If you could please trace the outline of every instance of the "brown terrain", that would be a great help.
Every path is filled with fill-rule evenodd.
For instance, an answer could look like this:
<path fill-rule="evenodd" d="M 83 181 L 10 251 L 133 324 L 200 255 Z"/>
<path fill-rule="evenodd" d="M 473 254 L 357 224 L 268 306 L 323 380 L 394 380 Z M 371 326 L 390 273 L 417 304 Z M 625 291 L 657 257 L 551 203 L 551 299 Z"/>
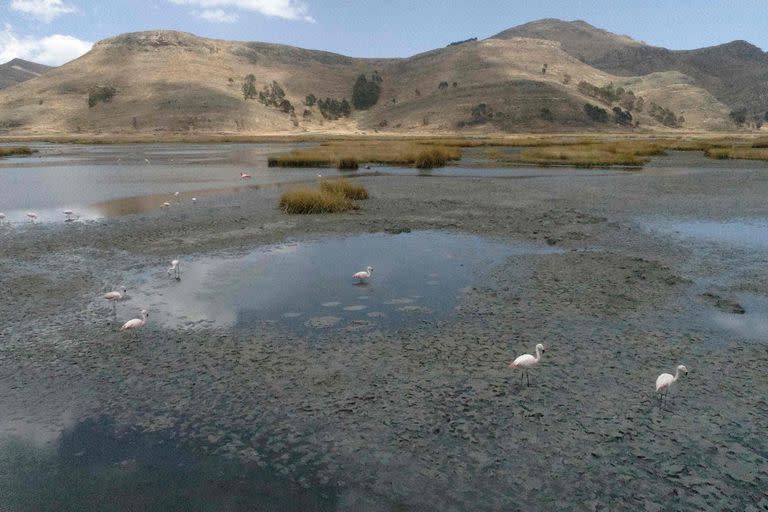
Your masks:
<path fill-rule="evenodd" d="M 327 134 L 392 133 L 401 135 L 589 131 L 729 131 L 737 128 L 728 113 L 745 108 L 749 121 L 740 129 L 757 128 L 768 106 L 768 54 L 743 41 L 691 51 L 671 51 L 607 32 L 580 21 L 541 20 L 511 29 L 484 40 L 465 42 L 402 59 L 362 59 L 274 44 L 212 40 L 170 30 L 127 34 L 101 41 L 88 54 L 35 78 L 0 91 L 0 136 L 106 135 L 123 136 L 175 134 L 214 135 Z M 353 110 L 351 116 L 335 120 L 324 118 L 317 106 L 305 107 L 306 95 L 350 101 L 354 82 L 361 73 L 369 77 L 376 71 L 382 77 L 379 101 L 368 110 Z M 632 126 L 616 124 L 611 109 L 624 106 L 618 101 L 586 95 L 578 85 L 582 80 L 600 88 L 611 83 L 644 98 L 644 108 L 631 107 Z M 295 110 L 292 114 L 254 99 L 245 100 L 241 89 L 245 75 L 254 74 L 257 90 L 276 80 Z M 665 125 L 650 113 L 652 102 L 684 119 L 679 127 Z M 610 114 L 607 122 L 593 120 L 583 111 L 586 102 L 604 109 Z M 89 106 L 89 94 L 109 89 L 114 95 Z"/>

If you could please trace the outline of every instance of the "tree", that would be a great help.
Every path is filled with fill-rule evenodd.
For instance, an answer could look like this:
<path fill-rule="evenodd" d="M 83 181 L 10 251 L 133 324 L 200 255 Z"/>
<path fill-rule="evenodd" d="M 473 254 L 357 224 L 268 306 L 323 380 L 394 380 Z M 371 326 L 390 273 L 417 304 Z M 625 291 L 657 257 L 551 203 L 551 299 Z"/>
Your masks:
<path fill-rule="evenodd" d="M 592 121 L 602 123 L 607 123 L 609 119 L 608 112 L 604 109 L 597 106 L 589 103 L 585 103 L 583 108 L 585 113 Z"/>
<path fill-rule="evenodd" d="M 315 104 L 317 100 L 314 94 L 308 94 L 310 95 L 306 96 L 305 103 L 306 106 L 311 107 Z"/>
<path fill-rule="evenodd" d="M 290 101 L 286 99 L 283 99 L 279 105 L 279 108 L 285 113 L 294 113 L 294 108 Z"/>
<path fill-rule="evenodd" d="M 444 92 L 444 91 L 448 89 L 449 85 L 447 81 L 443 81 L 439 83 L 438 88 L 439 90 Z"/>
<path fill-rule="evenodd" d="M 744 125 L 746 121 L 747 113 L 746 108 L 742 108 L 740 109 L 731 111 L 729 116 L 733 121 L 736 125 L 740 127 Z"/>
<path fill-rule="evenodd" d="M 380 82 L 382 81 L 380 76 L 375 72 L 370 82 L 364 74 L 359 75 L 353 87 L 352 94 L 352 103 L 357 110 L 365 110 L 371 107 L 377 103 L 381 92 Z"/>
<path fill-rule="evenodd" d="M 101 102 L 105 103 L 111 101 L 113 97 L 117 92 L 115 88 L 111 86 L 96 86 L 89 91 L 88 102 L 89 108 L 94 107 L 97 103 Z"/>
<path fill-rule="evenodd" d="M 554 116 L 550 109 L 546 107 L 545 107 L 541 109 L 539 113 L 539 117 L 543 120 L 550 122 L 554 121 Z"/>
<path fill-rule="evenodd" d="M 255 76 L 252 74 L 248 74 L 244 79 L 242 86 L 242 90 L 245 100 L 251 99 L 255 99 L 257 97 L 256 80 Z"/>
<path fill-rule="evenodd" d="M 259 99 L 264 105 L 279 107 L 285 97 L 285 93 L 281 86 L 274 80 L 272 83 L 265 86 L 263 90 L 259 94 Z"/>
<path fill-rule="evenodd" d="M 613 110 L 614 121 L 618 124 L 624 126 L 631 126 L 633 119 L 631 113 L 623 110 L 619 107 L 615 107 L 611 110 Z"/>

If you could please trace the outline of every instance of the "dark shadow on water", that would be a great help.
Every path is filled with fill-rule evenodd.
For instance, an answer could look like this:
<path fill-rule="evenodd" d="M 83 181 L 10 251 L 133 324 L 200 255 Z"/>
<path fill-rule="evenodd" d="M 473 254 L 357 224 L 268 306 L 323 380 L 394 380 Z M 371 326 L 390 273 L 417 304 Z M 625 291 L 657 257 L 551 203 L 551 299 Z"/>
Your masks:
<path fill-rule="evenodd" d="M 0 446 L 0 510 L 25 511 L 242 511 L 268 510 L 293 511 L 315 511 L 336 510 L 337 491 L 329 487 L 307 489 L 276 473 L 268 465 L 244 464 L 182 446 L 170 432 L 145 433 L 135 429 L 117 429 L 109 419 L 102 418 L 87 420 L 62 433 L 54 446 L 41 446 L 14 440 Z"/>

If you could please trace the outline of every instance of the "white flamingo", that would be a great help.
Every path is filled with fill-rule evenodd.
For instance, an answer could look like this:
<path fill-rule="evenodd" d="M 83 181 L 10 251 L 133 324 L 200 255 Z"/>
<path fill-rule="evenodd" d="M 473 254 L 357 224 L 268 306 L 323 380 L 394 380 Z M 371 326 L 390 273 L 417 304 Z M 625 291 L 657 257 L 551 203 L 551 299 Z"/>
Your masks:
<path fill-rule="evenodd" d="M 180 261 L 177 259 L 175 259 L 171 261 L 171 266 L 167 271 L 169 275 L 170 275 L 178 280 L 180 279 Z"/>
<path fill-rule="evenodd" d="M 123 287 L 122 292 L 118 291 L 112 291 L 104 294 L 103 298 L 112 303 L 113 307 L 113 311 L 116 312 L 116 303 L 124 298 L 126 293 L 127 293 L 127 289 Z"/>
<path fill-rule="evenodd" d="M 0 224 L 4 224 L 6 220 L 6 216 L 5 213 L 0 212 Z"/>
<path fill-rule="evenodd" d="M 195 203 L 196 205 L 197 200 L 196 196 L 195 198 L 194 196 L 191 200 L 194 206 Z"/>
<path fill-rule="evenodd" d="M 537 344 L 535 348 L 536 356 L 525 354 L 518 357 L 510 363 L 509 368 L 518 368 L 522 369 L 521 378 L 521 386 L 522 384 L 523 375 L 525 375 L 527 381 L 527 385 L 530 386 L 528 371 L 531 368 L 535 366 L 540 362 L 541 356 L 545 349 L 543 344 Z"/>
<path fill-rule="evenodd" d="M 240 178 L 243 179 L 250 179 L 252 176 L 250 174 L 243 172 L 240 173 Z"/>
<path fill-rule="evenodd" d="M 372 266 L 367 266 L 366 270 L 355 273 L 352 277 L 355 279 L 358 279 L 360 283 L 361 283 L 368 279 L 372 276 L 373 270 L 374 270 Z"/>
<path fill-rule="evenodd" d="M 70 222 L 74 221 L 78 217 L 73 210 L 69 209 L 68 210 L 64 210 L 63 213 L 65 216 L 65 220 L 66 222 Z"/>
<path fill-rule="evenodd" d="M 36 222 L 38 219 L 38 215 L 34 212 L 27 212 L 26 215 L 30 220 L 32 223 L 36 223 Z"/>
<path fill-rule="evenodd" d="M 148 311 L 142 308 L 141 313 L 141 318 L 135 318 L 128 321 L 125 324 L 124 323 L 120 329 L 121 332 L 131 331 L 134 336 L 135 336 L 137 330 L 145 325 L 148 319 L 149 315 Z"/>
<path fill-rule="evenodd" d="M 163 208 L 167 208 L 171 206 L 170 202 L 164 202 L 161 207 Z"/>
<path fill-rule="evenodd" d="M 678 365 L 674 376 L 668 373 L 663 373 L 658 376 L 656 380 L 656 384 L 655 388 L 657 393 L 659 393 L 659 398 L 662 403 L 666 398 L 670 388 L 680 377 L 681 373 L 686 374 L 689 372 L 685 365 Z"/>
<path fill-rule="evenodd" d="M 175 192 L 173 193 L 175 194 L 173 194 L 177 202 L 179 201 L 179 192 L 177 191 Z"/>
<path fill-rule="evenodd" d="M 145 158 L 144 161 L 146 164 L 150 164 L 150 162 L 148 158 Z"/>

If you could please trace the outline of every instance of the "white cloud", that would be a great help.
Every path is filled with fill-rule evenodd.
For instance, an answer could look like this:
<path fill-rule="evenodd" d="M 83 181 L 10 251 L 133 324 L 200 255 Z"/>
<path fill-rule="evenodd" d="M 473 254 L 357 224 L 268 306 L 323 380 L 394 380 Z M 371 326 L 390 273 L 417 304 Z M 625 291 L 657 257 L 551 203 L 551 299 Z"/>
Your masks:
<path fill-rule="evenodd" d="M 10 6 L 11 10 L 17 11 L 31 15 L 47 23 L 64 14 L 70 13 L 75 11 L 74 7 L 66 4 L 61 0 L 11 0 Z"/>
<path fill-rule="evenodd" d="M 193 12 L 194 15 L 204 20 L 215 23 L 235 23 L 238 19 L 238 15 L 233 13 L 228 13 L 221 9 L 215 9 L 213 10 L 204 10 L 200 12 Z"/>
<path fill-rule="evenodd" d="M 181 5 L 192 5 L 207 9 L 213 9 L 225 7 L 236 8 L 247 11 L 257 12 L 267 16 L 278 17 L 291 20 L 300 20 L 314 23 L 316 21 L 309 14 L 308 6 L 301 0 L 169 0 L 172 2 Z"/>
<path fill-rule="evenodd" d="M 18 36 L 7 23 L 2 31 L 0 29 L 0 63 L 6 62 L 15 58 L 20 58 L 44 64 L 57 66 L 76 58 L 89 51 L 94 43 L 83 41 L 72 36 L 56 34 L 40 38 Z"/>

